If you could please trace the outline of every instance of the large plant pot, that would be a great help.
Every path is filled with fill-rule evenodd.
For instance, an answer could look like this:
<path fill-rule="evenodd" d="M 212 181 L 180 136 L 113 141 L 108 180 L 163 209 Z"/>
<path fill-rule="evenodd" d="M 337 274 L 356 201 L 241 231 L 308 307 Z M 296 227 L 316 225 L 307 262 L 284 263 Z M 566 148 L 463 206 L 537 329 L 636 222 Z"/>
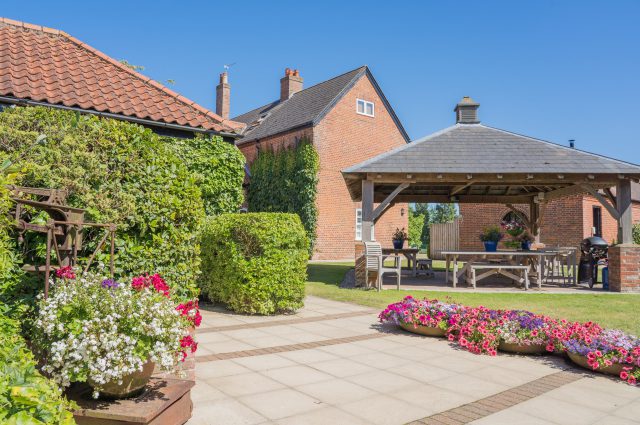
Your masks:
<path fill-rule="evenodd" d="M 599 367 L 598 369 L 594 369 L 589 366 L 586 356 L 568 352 L 569 358 L 576 364 L 584 368 L 594 371 L 612 375 L 619 376 L 623 369 L 623 365 L 615 363 L 610 366 Z"/>
<path fill-rule="evenodd" d="M 520 345 L 520 344 L 507 343 L 501 340 L 498 346 L 499 350 L 506 352 L 518 354 L 543 354 L 547 352 L 545 344 Z"/>
<path fill-rule="evenodd" d="M 102 386 L 100 390 L 100 397 L 118 399 L 125 398 L 136 395 L 146 386 L 150 379 L 156 364 L 149 359 L 143 366 L 142 370 L 127 375 L 122 378 L 122 383 L 118 385 L 118 382 L 110 382 Z M 96 385 L 90 378 L 87 382 L 95 389 Z"/>
<path fill-rule="evenodd" d="M 400 327 L 406 331 L 426 336 L 443 337 L 446 335 L 446 331 L 436 327 L 432 327 L 420 325 L 415 326 L 411 324 L 407 324 L 401 323 Z"/>
<path fill-rule="evenodd" d="M 498 242 L 494 241 L 485 241 L 484 243 L 484 247 L 486 252 L 496 252 L 497 250 Z"/>
<path fill-rule="evenodd" d="M 404 240 L 393 240 L 393 245 L 394 249 L 402 249 L 404 244 Z"/>
<path fill-rule="evenodd" d="M 529 241 L 522 241 L 521 246 L 522 249 L 526 251 L 532 250 L 531 249 L 531 242 Z"/>

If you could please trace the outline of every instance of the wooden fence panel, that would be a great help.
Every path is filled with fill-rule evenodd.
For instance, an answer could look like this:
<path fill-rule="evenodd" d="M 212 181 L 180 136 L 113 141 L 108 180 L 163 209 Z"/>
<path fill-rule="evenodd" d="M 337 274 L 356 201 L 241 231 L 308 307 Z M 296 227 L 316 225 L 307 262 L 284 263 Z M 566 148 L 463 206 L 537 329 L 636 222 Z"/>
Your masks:
<path fill-rule="evenodd" d="M 429 254 L 431 259 L 444 259 L 444 255 L 440 254 L 444 251 L 459 250 L 459 233 L 460 227 L 458 217 L 454 221 L 447 223 L 430 224 L 430 235 Z"/>

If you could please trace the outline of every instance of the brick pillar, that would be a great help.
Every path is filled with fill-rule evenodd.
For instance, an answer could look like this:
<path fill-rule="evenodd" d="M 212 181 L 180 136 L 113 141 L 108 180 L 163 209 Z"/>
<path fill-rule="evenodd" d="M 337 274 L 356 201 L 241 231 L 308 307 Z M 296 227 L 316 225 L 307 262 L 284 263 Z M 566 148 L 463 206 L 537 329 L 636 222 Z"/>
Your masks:
<path fill-rule="evenodd" d="M 609 248 L 608 252 L 609 264 L 609 280 L 610 290 L 614 292 L 640 292 L 640 245 L 630 244 L 620 244 Z"/>

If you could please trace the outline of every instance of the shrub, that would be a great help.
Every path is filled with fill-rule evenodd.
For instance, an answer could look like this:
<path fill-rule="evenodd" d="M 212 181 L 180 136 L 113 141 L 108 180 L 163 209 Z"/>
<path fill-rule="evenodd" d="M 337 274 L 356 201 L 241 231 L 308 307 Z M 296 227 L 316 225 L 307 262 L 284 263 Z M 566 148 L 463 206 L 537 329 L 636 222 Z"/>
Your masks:
<path fill-rule="evenodd" d="M 212 300 L 224 303 L 233 311 L 245 313 L 273 314 L 297 309 L 303 305 L 304 285 L 306 278 L 306 261 L 308 257 L 308 242 L 305 231 L 298 216 L 294 214 L 276 213 L 248 213 L 246 214 L 226 214 L 207 219 L 202 232 L 202 272 L 200 283 L 202 289 Z"/>
<path fill-rule="evenodd" d="M 163 274 L 178 297 L 191 297 L 197 292 L 196 281 L 199 265 L 198 227 L 204 217 L 204 210 L 198 180 L 174 152 L 177 148 L 171 147 L 150 130 L 135 124 L 41 107 L 6 108 L 0 115 L 0 149 L 13 154 L 22 147 L 33 142 L 39 134 L 47 134 L 47 143 L 30 150 L 16 163 L 21 169 L 20 185 L 67 189 L 71 192 L 67 203 L 73 206 L 87 209 L 87 221 L 112 222 L 118 225 L 116 249 L 116 272 L 118 277 L 128 277 L 144 271 L 153 271 Z M 32 251 L 32 260 L 43 263 L 42 249 Z M 104 262 L 108 261 L 108 254 L 105 250 L 97 259 Z M 98 238 L 87 234 L 85 241 L 94 241 Z"/>
<path fill-rule="evenodd" d="M 36 369 L 36 364 L 31 353 L 27 348 L 23 339 L 19 334 L 19 326 L 17 322 L 0 314 L 0 422 L 4 424 L 45 424 L 70 425 L 75 423 L 70 411 L 71 405 L 62 397 L 60 389 L 53 382 L 40 375 Z"/>
<path fill-rule="evenodd" d="M 633 239 L 635 244 L 640 245 L 640 223 L 636 223 L 633 228 Z"/>
<path fill-rule="evenodd" d="M 224 142 L 222 137 L 199 136 L 192 139 L 181 139 L 166 137 L 162 138 L 174 152 L 184 163 L 197 180 L 197 183 L 201 190 L 205 211 L 207 215 L 237 212 L 243 200 L 243 190 L 242 185 L 245 175 L 245 159 L 241 152 L 234 145 Z"/>
<path fill-rule="evenodd" d="M 319 159 L 315 146 L 303 139 L 294 149 L 282 149 L 276 152 L 270 151 L 261 152 L 251 166 L 251 182 L 248 188 L 247 198 L 250 211 L 255 212 L 272 212 L 295 213 L 299 215 L 310 242 L 309 253 L 311 254 L 316 237 L 316 231 L 318 212 L 316 203 L 319 163 Z"/>

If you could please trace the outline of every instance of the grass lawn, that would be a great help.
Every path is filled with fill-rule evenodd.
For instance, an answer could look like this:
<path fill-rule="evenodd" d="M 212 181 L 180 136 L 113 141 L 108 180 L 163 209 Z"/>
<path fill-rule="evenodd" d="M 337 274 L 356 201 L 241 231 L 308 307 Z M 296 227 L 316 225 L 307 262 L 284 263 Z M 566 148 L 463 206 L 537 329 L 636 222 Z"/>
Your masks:
<path fill-rule="evenodd" d="M 343 289 L 338 286 L 348 269 L 353 267 L 353 263 L 315 263 L 308 266 L 308 280 L 306 286 L 306 294 L 340 301 L 344 301 L 381 309 L 409 294 L 420 298 L 424 297 L 442 299 L 449 297 L 452 301 L 467 305 L 476 306 L 481 305 L 492 308 L 524 309 L 558 318 L 564 318 L 574 321 L 594 321 L 605 327 L 622 329 L 640 336 L 640 294 L 544 294 L 532 292 L 526 293 L 471 293 L 432 291 L 387 290 L 379 292 L 373 290 Z M 434 261 L 434 268 L 439 268 L 444 266 Z"/>

